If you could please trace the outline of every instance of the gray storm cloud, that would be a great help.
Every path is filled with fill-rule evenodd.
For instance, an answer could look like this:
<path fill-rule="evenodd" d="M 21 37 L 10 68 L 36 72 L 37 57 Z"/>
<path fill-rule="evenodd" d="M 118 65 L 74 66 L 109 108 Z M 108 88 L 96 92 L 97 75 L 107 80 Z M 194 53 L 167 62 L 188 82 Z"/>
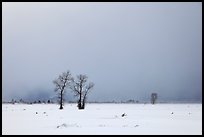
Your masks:
<path fill-rule="evenodd" d="M 2 90 L 3 100 L 15 98 L 31 97 L 33 95 L 51 96 L 55 95 L 52 81 L 69 68 L 74 77 L 78 74 L 87 74 L 90 81 L 94 81 L 95 85 L 93 92 L 89 95 L 89 100 L 107 101 L 108 100 L 125 100 L 129 99 L 144 100 L 148 100 L 152 92 L 157 92 L 160 100 L 191 100 L 202 101 L 202 3 L 191 2 L 185 3 L 10 3 L 4 2 L 2 13 L 2 73 Z"/>

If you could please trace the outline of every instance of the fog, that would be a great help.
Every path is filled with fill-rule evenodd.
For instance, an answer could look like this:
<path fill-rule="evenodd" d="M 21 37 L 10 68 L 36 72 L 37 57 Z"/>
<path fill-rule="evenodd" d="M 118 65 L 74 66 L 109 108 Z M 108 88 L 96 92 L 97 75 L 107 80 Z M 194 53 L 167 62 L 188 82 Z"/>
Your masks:
<path fill-rule="evenodd" d="M 87 74 L 88 80 L 95 83 L 94 89 L 87 98 L 91 101 L 97 101 L 126 100 L 130 99 L 141 100 L 149 100 L 151 92 L 158 92 L 158 100 L 163 101 L 202 101 L 202 2 L 170 3 L 61 3 L 22 3 L 2 2 L 2 65 L 2 99 L 7 100 L 23 98 L 28 100 L 43 98 L 51 98 L 55 96 L 53 80 L 66 70 L 70 70 L 74 77 L 79 74 Z M 75 99 L 71 91 L 67 89 L 67 100 Z"/>

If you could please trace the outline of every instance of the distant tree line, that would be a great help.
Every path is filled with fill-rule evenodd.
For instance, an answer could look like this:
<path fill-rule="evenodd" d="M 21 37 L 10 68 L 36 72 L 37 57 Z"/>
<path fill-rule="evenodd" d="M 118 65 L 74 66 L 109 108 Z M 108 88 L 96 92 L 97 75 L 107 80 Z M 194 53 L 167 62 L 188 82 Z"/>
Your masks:
<path fill-rule="evenodd" d="M 8 103 L 13 104 L 17 103 L 28 104 L 42 104 L 40 103 L 47 104 L 52 104 L 57 102 L 54 100 L 49 99 L 47 100 L 40 100 L 30 101 L 26 101 L 22 99 L 17 99 L 19 100 L 13 99 L 10 101 L 3 101 L 3 103 Z M 116 100 L 108 101 L 87 101 L 87 103 L 135 103 L 133 104 L 141 103 L 145 103 L 145 104 L 149 102 L 136 100 L 132 99 L 128 99 L 130 100 L 122 101 L 123 100 L 119 101 L 114 101 Z M 153 94 L 152 92 L 151 97 L 151 101 L 150 99 L 151 104 L 155 104 L 157 99 L 157 93 L 155 93 Z M 66 101 L 69 103 L 78 103 L 78 101 Z M 166 102 L 159 102 L 162 103 L 168 103 Z"/>
<path fill-rule="evenodd" d="M 28 104 L 41 104 L 42 103 L 46 104 L 55 103 L 49 99 L 45 101 L 46 100 L 42 100 L 30 101 L 26 101 L 22 99 L 17 100 L 15 99 L 10 100 L 12 101 L 2 102 L 5 103 L 9 103 L 13 104 L 17 103 Z"/>

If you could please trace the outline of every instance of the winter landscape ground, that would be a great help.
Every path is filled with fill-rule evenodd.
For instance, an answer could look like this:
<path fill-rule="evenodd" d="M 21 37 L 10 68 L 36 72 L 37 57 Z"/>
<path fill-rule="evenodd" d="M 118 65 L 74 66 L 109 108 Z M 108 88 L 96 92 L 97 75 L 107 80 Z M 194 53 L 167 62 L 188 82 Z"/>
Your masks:
<path fill-rule="evenodd" d="M 186 135 L 193 134 L 202 135 L 202 104 L 154 104 L 156 105 L 148 104 L 87 104 L 85 110 L 78 110 L 75 104 L 65 104 L 64 109 L 59 111 L 59 105 L 55 104 L 34 104 L 30 105 L 26 104 L 2 104 L 2 135 L 17 134 L 30 134 L 28 135 L 41 134 L 97 134 L 142 134 L 149 135 L 156 134 L 161 134 Z M 124 117 L 121 116 L 125 113 Z"/>

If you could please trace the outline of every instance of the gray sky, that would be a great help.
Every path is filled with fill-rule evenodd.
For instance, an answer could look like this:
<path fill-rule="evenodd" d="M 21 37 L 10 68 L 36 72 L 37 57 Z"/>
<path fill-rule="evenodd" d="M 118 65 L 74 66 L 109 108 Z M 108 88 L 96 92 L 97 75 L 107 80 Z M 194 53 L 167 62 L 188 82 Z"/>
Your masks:
<path fill-rule="evenodd" d="M 31 99 L 35 97 L 51 96 L 55 95 L 54 90 L 53 80 L 59 76 L 63 71 L 70 70 L 73 76 L 80 74 L 87 74 L 89 80 L 95 83 L 95 87 L 88 100 L 108 101 L 109 100 L 126 100 L 130 99 L 141 100 L 149 100 L 151 92 L 157 92 L 160 100 L 191 100 L 202 101 L 202 3 L 134 3 L 29 3 L 3 3 L 2 32 L 3 45 L 2 50 L 3 57 L 2 68 L 2 80 L 3 88 L 2 90 L 3 100 L 9 100 L 12 98 L 27 98 Z M 72 94 L 67 90 L 69 99 Z"/>

